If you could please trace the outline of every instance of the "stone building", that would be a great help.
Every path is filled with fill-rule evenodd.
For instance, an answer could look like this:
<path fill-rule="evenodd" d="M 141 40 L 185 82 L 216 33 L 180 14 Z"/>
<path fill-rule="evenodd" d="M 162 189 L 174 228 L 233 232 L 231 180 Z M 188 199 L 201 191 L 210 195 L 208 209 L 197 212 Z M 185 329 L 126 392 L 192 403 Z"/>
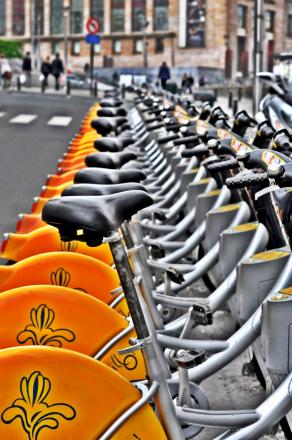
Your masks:
<path fill-rule="evenodd" d="M 64 46 L 64 28 L 68 32 L 69 65 L 74 69 L 83 66 L 89 56 L 89 46 L 85 41 L 85 23 L 90 16 L 98 18 L 100 25 L 101 45 L 94 45 L 95 67 L 110 66 L 139 68 L 146 64 L 150 67 L 157 67 L 164 59 L 170 66 L 183 67 L 198 67 L 220 71 L 234 78 L 239 70 L 245 75 L 252 69 L 253 59 L 253 22 L 254 0 L 74 0 L 0 0 L 0 38 L 15 39 L 23 42 L 24 50 L 31 50 L 37 58 L 42 58 L 49 54 L 60 52 L 63 56 Z M 292 50 L 292 0 L 265 0 L 264 68 L 272 68 L 272 53 Z"/>

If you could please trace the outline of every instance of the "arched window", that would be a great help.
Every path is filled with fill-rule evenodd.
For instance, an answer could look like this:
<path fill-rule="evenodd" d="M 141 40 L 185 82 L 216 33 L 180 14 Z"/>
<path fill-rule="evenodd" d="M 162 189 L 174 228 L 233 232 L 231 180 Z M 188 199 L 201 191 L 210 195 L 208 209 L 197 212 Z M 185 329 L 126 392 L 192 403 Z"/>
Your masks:
<path fill-rule="evenodd" d="M 0 35 L 5 35 L 6 31 L 6 1 L 4 0 L 0 0 Z"/>
<path fill-rule="evenodd" d="M 154 0 L 154 14 L 153 27 L 155 31 L 164 31 L 168 30 L 168 17 L 169 13 L 168 8 L 169 4 L 168 0 Z"/>
<path fill-rule="evenodd" d="M 56 35 L 54 34 L 59 34 L 63 33 L 63 0 L 51 0 L 51 24 L 50 28 L 51 30 L 51 34 Z"/>
<path fill-rule="evenodd" d="M 44 31 L 44 0 L 35 0 L 34 19 L 34 34 L 37 35 L 43 35 Z"/>
<path fill-rule="evenodd" d="M 100 24 L 100 32 L 104 32 L 104 0 L 91 0 L 90 3 L 90 16 L 95 18 L 98 19 L 98 20 Z"/>
<path fill-rule="evenodd" d="M 111 3 L 111 31 L 114 32 L 124 32 L 125 20 L 125 1 L 123 0 L 112 0 Z"/>
<path fill-rule="evenodd" d="M 83 28 L 83 0 L 71 0 L 71 33 L 74 34 L 79 34 L 83 33 L 84 29 Z"/>
<path fill-rule="evenodd" d="M 12 7 L 12 21 L 13 19 L 12 31 L 14 35 L 24 35 L 25 31 L 25 17 L 24 4 L 24 0 L 13 0 Z"/>
<path fill-rule="evenodd" d="M 132 0 L 132 30 L 135 31 L 141 31 L 144 29 L 146 18 L 146 0 Z"/>

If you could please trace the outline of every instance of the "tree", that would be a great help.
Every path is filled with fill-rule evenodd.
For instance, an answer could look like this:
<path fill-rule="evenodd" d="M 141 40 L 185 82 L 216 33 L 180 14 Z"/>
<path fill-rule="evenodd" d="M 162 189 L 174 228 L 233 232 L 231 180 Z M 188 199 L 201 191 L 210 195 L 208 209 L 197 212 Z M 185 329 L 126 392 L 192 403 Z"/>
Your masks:
<path fill-rule="evenodd" d="M 22 56 L 22 46 L 21 42 L 16 41 L 0 40 L 0 53 L 3 53 L 5 57 L 10 58 L 21 58 Z"/>

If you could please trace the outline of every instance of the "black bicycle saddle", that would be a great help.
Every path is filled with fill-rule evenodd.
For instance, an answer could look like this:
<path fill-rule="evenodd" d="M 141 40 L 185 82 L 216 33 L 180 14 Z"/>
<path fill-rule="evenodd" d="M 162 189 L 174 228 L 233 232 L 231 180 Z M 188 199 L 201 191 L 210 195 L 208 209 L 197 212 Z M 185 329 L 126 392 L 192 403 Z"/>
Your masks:
<path fill-rule="evenodd" d="M 118 99 L 112 98 L 105 98 L 107 99 L 102 99 L 99 103 L 101 107 L 112 107 L 110 108 L 116 107 L 120 107 L 123 103 L 124 102 Z"/>
<path fill-rule="evenodd" d="M 128 162 L 133 160 L 137 157 L 134 153 L 123 151 L 124 152 L 110 153 L 94 153 L 90 154 L 85 158 L 85 162 L 88 167 L 96 167 L 114 169 L 118 169 Z"/>
<path fill-rule="evenodd" d="M 122 137 L 123 138 L 119 137 L 118 138 L 114 137 L 110 137 L 106 138 L 101 138 L 94 141 L 94 147 L 98 150 L 102 152 L 118 152 L 122 150 L 129 145 L 130 145 L 135 141 L 129 137 L 126 138 Z"/>
<path fill-rule="evenodd" d="M 120 170 L 116 170 L 100 168 L 84 168 L 76 173 L 74 179 L 74 183 L 84 183 L 107 184 L 117 184 L 129 182 L 140 182 L 146 179 L 146 175 L 142 171 L 134 169 Z"/>
<path fill-rule="evenodd" d="M 111 117 L 122 116 L 126 116 L 127 114 L 127 112 L 125 108 L 119 107 L 117 108 L 102 108 L 97 111 L 97 116 L 104 117 Z"/>
<path fill-rule="evenodd" d="M 138 190 L 147 192 L 146 188 L 142 185 L 138 183 L 134 182 L 126 182 L 128 183 L 102 185 L 98 184 L 75 184 L 68 187 L 62 192 L 61 196 L 93 196 L 108 195 L 122 192 L 127 191 Z"/>
<path fill-rule="evenodd" d="M 120 117 L 105 117 L 94 119 L 91 122 L 91 127 L 95 129 L 97 133 L 103 135 L 101 136 L 105 136 L 113 131 L 117 132 L 119 126 L 120 126 L 127 122 L 127 118 L 119 116 Z"/>
<path fill-rule="evenodd" d="M 42 219 L 49 224 L 58 228 L 63 241 L 69 241 L 73 240 L 84 241 L 90 246 L 96 246 L 102 243 L 103 238 L 116 231 L 124 221 L 129 219 L 140 210 L 154 203 L 152 199 L 145 191 L 127 191 L 121 193 L 103 196 L 71 196 L 50 200 L 44 207 L 42 213 Z"/>

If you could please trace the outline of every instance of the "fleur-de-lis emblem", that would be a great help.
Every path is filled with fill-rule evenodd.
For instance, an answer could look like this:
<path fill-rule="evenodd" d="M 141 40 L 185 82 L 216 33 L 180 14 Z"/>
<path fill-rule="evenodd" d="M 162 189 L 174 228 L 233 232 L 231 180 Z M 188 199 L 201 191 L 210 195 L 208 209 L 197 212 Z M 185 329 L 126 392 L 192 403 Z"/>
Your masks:
<path fill-rule="evenodd" d="M 62 341 L 73 342 L 75 339 L 75 334 L 71 331 L 63 328 L 55 330 L 51 327 L 54 321 L 55 317 L 55 312 L 44 304 L 43 304 L 35 308 L 33 308 L 30 313 L 31 323 L 25 327 L 26 328 L 17 335 L 17 341 L 21 344 L 31 341 L 33 345 L 45 345 L 49 346 L 62 347 Z"/>
<path fill-rule="evenodd" d="M 61 249 L 62 251 L 71 252 L 75 252 L 78 246 L 78 242 L 75 241 L 65 242 L 61 240 Z"/>
<path fill-rule="evenodd" d="M 62 287 L 67 287 L 70 282 L 71 278 L 70 273 L 65 271 L 63 268 L 59 268 L 55 271 L 57 272 L 52 272 L 50 278 L 51 278 L 51 282 L 53 285 L 64 286 Z"/>
<path fill-rule="evenodd" d="M 72 406 L 65 403 L 59 403 L 48 405 L 45 401 L 51 389 L 51 384 L 50 380 L 42 375 L 39 371 L 35 371 L 28 377 L 22 377 L 20 384 L 20 388 L 21 398 L 16 399 L 10 407 L 6 408 L 2 414 L 1 418 L 4 423 L 9 424 L 13 422 L 19 417 L 23 428 L 27 434 L 29 440 L 38 440 L 41 430 L 45 428 L 50 429 L 58 429 L 61 419 L 72 420 L 76 417 L 76 411 Z"/>

